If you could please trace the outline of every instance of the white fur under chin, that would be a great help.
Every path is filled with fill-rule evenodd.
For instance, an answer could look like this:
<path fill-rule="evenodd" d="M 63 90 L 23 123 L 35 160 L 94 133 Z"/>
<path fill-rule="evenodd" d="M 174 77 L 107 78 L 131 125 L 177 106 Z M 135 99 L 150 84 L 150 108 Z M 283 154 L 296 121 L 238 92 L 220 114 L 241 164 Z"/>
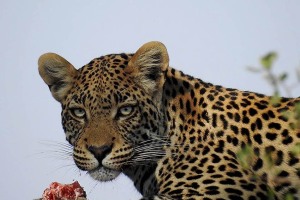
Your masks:
<path fill-rule="evenodd" d="M 99 168 L 98 168 L 94 170 L 88 172 L 89 175 L 94 179 L 98 181 L 104 182 L 106 181 L 110 181 L 116 178 L 120 173 L 120 171 L 117 171 L 112 169 L 101 167 Z"/>

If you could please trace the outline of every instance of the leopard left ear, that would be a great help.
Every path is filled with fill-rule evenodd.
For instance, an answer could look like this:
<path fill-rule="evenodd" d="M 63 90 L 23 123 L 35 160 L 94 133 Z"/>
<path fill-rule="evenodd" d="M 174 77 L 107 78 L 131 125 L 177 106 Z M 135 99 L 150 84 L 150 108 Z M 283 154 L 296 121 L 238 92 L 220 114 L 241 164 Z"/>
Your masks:
<path fill-rule="evenodd" d="M 60 56 L 54 53 L 48 53 L 41 55 L 38 61 L 39 69 L 39 73 L 42 78 L 47 85 L 48 85 L 53 97 L 58 101 L 61 102 L 66 96 L 71 88 L 72 88 L 74 80 L 78 73 L 76 69 L 67 60 Z"/>
<path fill-rule="evenodd" d="M 134 79 L 138 85 L 145 89 L 147 93 L 154 96 L 156 92 L 160 91 L 163 86 L 165 80 L 164 73 L 167 69 L 169 65 L 169 58 L 168 53 L 166 47 L 162 43 L 154 41 L 155 42 L 150 42 L 145 44 L 141 47 L 138 50 L 133 56 L 129 62 L 127 67 L 125 68 L 125 72 L 133 76 Z"/>

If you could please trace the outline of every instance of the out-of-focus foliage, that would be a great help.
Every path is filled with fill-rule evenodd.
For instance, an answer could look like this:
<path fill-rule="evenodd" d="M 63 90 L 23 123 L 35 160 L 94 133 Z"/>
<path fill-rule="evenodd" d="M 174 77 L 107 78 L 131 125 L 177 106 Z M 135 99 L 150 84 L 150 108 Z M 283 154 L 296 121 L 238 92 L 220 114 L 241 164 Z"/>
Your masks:
<path fill-rule="evenodd" d="M 273 96 L 277 98 L 278 97 L 282 95 L 289 97 L 292 96 L 292 90 L 300 86 L 300 65 L 299 67 L 295 69 L 295 73 L 292 72 L 282 72 L 278 74 L 275 74 L 274 69 L 275 62 L 278 58 L 278 56 L 276 52 L 270 52 L 265 55 L 261 57 L 260 62 L 261 66 L 257 67 L 248 67 L 248 70 L 255 73 L 259 73 L 263 75 L 263 76 L 268 82 L 272 88 L 273 90 Z M 291 73 L 292 75 L 296 74 L 296 82 L 288 85 L 287 81 Z"/>
<path fill-rule="evenodd" d="M 286 83 L 291 73 L 284 72 L 277 74 L 274 73 L 274 64 L 278 56 L 276 52 L 271 52 L 260 58 L 261 67 L 248 67 L 248 70 L 252 72 L 257 73 L 263 74 L 264 77 L 272 87 L 273 91 L 273 95 L 270 100 L 270 104 L 275 105 L 279 103 L 281 99 L 282 92 L 284 92 L 286 96 L 290 97 L 294 88 L 300 86 L 300 65 L 296 70 L 296 76 L 297 82 L 293 84 L 289 85 Z M 247 145 L 236 154 L 241 164 L 245 169 L 249 169 L 253 159 L 255 159 L 254 151 L 251 145 Z M 300 103 L 296 103 L 294 110 L 284 111 L 284 116 L 288 119 L 293 119 L 294 123 L 291 124 L 291 129 L 300 129 Z M 269 165 L 270 171 L 274 172 L 275 178 L 278 173 L 278 170 L 273 170 L 275 165 L 271 155 L 266 153 L 261 159 Z M 298 143 L 289 150 L 295 156 L 300 156 L 300 143 Z M 274 192 L 268 187 L 268 199 L 274 199 Z M 294 200 L 293 195 L 288 193 L 284 199 L 287 200 Z M 260 178 L 257 174 L 254 174 L 255 179 Z"/>

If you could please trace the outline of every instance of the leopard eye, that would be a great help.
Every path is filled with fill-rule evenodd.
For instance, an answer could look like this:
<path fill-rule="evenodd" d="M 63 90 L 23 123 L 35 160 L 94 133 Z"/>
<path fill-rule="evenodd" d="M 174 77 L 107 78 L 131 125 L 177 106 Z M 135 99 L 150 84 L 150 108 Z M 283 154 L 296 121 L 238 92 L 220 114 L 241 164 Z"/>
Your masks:
<path fill-rule="evenodd" d="M 127 116 L 131 114 L 133 110 L 133 106 L 123 106 L 125 107 L 121 107 L 119 110 L 119 115 L 123 116 Z"/>
<path fill-rule="evenodd" d="M 79 118 L 84 118 L 86 114 L 85 110 L 81 108 L 72 108 L 71 111 L 73 115 Z"/>

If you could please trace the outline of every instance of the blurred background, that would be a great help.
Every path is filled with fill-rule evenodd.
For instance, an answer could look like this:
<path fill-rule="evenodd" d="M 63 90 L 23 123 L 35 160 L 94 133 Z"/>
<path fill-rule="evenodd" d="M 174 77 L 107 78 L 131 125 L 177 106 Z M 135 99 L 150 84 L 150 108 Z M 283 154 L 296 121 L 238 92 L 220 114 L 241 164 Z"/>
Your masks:
<path fill-rule="evenodd" d="M 85 172 L 81 172 L 77 169 L 64 146 L 66 143 L 60 120 L 60 105 L 52 98 L 48 88 L 38 75 L 37 62 L 40 55 L 46 52 L 54 52 L 63 56 L 78 68 L 87 63 L 95 57 L 111 53 L 134 52 L 143 44 L 149 41 L 156 40 L 163 42 L 169 50 L 170 65 L 205 81 L 242 90 L 249 90 L 272 95 L 273 89 L 260 74 L 249 72 L 248 67 L 260 67 L 260 57 L 271 51 L 276 51 L 279 56 L 273 67 L 275 73 L 289 72 L 289 76 L 286 84 L 293 84 L 297 81 L 296 68 L 300 66 L 300 1 L 296 0 L 283 1 L 262 0 L 192 1 L 162 0 L 145 1 L 131 0 L 121 1 L 113 0 L 109 1 L 93 0 L 88 1 L 72 0 L 59 1 L 33 0 L 22 1 L 12 0 L 0 0 L 0 6 L 0 111 L 0 166 L 1 176 L 0 199 L 29 200 L 40 197 L 47 186 L 54 181 L 70 183 L 77 179 L 85 189 L 90 200 L 111 199 L 136 199 L 140 197 L 131 183 L 124 175 L 109 183 L 99 183 L 91 179 Z M 300 87 L 293 89 L 291 96 L 300 96 Z"/>

